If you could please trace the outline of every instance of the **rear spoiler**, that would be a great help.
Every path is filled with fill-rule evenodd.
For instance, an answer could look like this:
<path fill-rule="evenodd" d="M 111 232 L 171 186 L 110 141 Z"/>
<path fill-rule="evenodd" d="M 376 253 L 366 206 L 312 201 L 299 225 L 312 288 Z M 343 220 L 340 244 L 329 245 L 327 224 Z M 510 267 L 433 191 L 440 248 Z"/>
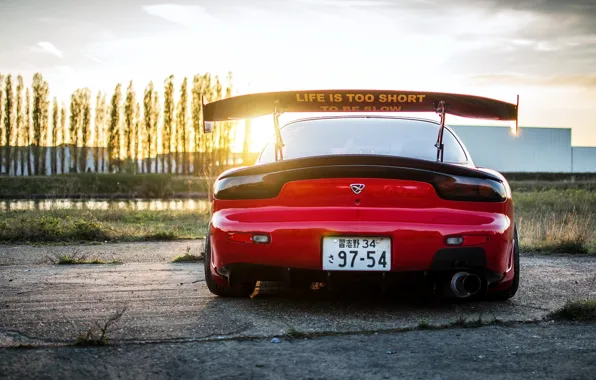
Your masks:
<path fill-rule="evenodd" d="M 205 133 L 213 132 L 214 122 L 253 118 L 273 114 L 276 137 L 276 159 L 283 159 L 283 147 L 278 118 L 283 112 L 304 112 L 308 113 L 325 112 L 349 112 L 366 113 L 399 112 L 437 112 L 441 117 L 441 128 L 435 145 L 437 149 L 437 161 L 443 161 L 443 131 L 445 123 L 445 113 L 461 117 L 509 121 L 515 121 L 515 134 L 518 130 L 518 117 L 519 95 L 515 104 L 478 96 L 446 93 L 386 90 L 302 90 L 241 95 L 207 103 L 203 100 L 203 128 Z"/>
<path fill-rule="evenodd" d="M 203 109 L 204 131 L 207 133 L 212 131 L 214 122 L 253 118 L 275 113 L 292 112 L 305 112 L 309 113 L 324 112 L 357 112 L 362 113 L 373 112 L 438 112 L 441 100 L 445 105 L 445 113 L 462 117 L 510 121 L 515 121 L 517 133 L 518 105 L 484 97 L 456 94 L 431 92 L 367 90 L 315 90 L 311 91 L 297 91 L 275 92 L 240 95 L 204 104 Z"/>

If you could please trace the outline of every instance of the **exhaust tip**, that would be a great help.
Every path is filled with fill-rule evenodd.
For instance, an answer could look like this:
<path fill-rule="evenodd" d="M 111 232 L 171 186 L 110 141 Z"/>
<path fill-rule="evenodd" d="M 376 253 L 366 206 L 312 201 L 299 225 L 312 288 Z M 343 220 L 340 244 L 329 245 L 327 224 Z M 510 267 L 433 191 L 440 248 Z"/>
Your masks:
<path fill-rule="evenodd" d="M 470 274 L 464 278 L 464 289 L 470 293 L 472 295 L 477 294 L 480 290 L 482 286 L 482 282 L 480 277 L 478 275 L 474 274 Z"/>
<path fill-rule="evenodd" d="M 466 272 L 458 272 L 453 275 L 450 284 L 450 288 L 452 293 L 457 297 L 461 298 L 465 298 L 477 294 L 481 290 L 482 284 L 482 280 L 478 275 Z"/>

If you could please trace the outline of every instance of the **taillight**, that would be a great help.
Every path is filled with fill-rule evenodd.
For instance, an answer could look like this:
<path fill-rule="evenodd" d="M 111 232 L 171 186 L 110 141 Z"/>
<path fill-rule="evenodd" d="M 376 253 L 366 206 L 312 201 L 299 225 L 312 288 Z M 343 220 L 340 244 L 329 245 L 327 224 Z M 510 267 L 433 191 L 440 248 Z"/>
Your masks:
<path fill-rule="evenodd" d="M 217 181 L 214 185 L 214 198 L 224 200 L 255 199 L 261 199 L 272 198 L 278 195 L 280 190 L 280 186 L 268 179 L 268 175 L 251 175 L 249 176 L 241 176 L 224 178 Z"/>
<path fill-rule="evenodd" d="M 498 202 L 504 202 L 507 198 L 507 192 L 504 184 L 498 181 L 487 179 L 468 177 L 457 177 L 444 177 L 435 182 L 435 187 L 439 196 L 444 199 L 462 201 Z"/>
<path fill-rule="evenodd" d="M 445 244 L 449 246 L 472 246 L 486 244 L 489 240 L 489 236 L 485 235 L 458 235 L 454 236 L 450 236 L 445 238 Z"/>
<path fill-rule="evenodd" d="M 270 243 L 271 239 L 269 235 L 262 233 L 240 232 L 228 232 L 228 238 L 233 241 L 238 243 L 259 244 L 266 244 Z"/>

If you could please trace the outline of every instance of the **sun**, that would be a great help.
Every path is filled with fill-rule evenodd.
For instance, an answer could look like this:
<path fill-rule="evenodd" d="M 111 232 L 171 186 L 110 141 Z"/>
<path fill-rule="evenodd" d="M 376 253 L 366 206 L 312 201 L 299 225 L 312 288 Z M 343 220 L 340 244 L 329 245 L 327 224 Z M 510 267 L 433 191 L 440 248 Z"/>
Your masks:
<path fill-rule="evenodd" d="M 264 147 L 266 143 L 274 141 L 274 124 L 272 115 L 266 115 L 261 117 L 250 119 L 251 124 L 250 152 L 260 152 Z"/>

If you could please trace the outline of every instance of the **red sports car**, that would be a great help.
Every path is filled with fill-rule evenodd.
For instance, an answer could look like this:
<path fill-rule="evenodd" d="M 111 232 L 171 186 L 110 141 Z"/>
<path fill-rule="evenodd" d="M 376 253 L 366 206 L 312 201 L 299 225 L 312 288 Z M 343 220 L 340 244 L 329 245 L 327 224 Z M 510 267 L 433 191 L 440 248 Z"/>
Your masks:
<path fill-rule="evenodd" d="M 213 187 L 211 215 L 205 249 L 205 276 L 209 291 L 220 296 L 250 296 L 257 281 L 282 281 L 291 286 L 323 283 L 330 287 L 345 280 L 362 278 L 388 285 L 409 286 L 412 276 L 419 276 L 439 294 L 460 298 L 505 300 L 514 296 L 518 288 L 520 272 L 517 234 L 510 188 L 504 176 L 494 170 L 476 167 L 464 145 L 445 123 L 445 114 L 474 118 L 514 121 L 517 129 L 518 105 L 487 98 L 467 95 L 403 91 L 323 90 L 266 93 L 237 96 L 203 105 L 204 131 L 211 132 L 217 121 L 252 118 L 272 113 L 276 141 L 265 147 L 255 165 L 228 170 L 218 177 Z M 283 112 L 313 112 L 352 113 L 344 116 L 328 116 L 297 120 L 280 127 L 278 117 Z M 441 122 L 416 118 L 380 116 L 388 112 L 437 112 Z"/>

